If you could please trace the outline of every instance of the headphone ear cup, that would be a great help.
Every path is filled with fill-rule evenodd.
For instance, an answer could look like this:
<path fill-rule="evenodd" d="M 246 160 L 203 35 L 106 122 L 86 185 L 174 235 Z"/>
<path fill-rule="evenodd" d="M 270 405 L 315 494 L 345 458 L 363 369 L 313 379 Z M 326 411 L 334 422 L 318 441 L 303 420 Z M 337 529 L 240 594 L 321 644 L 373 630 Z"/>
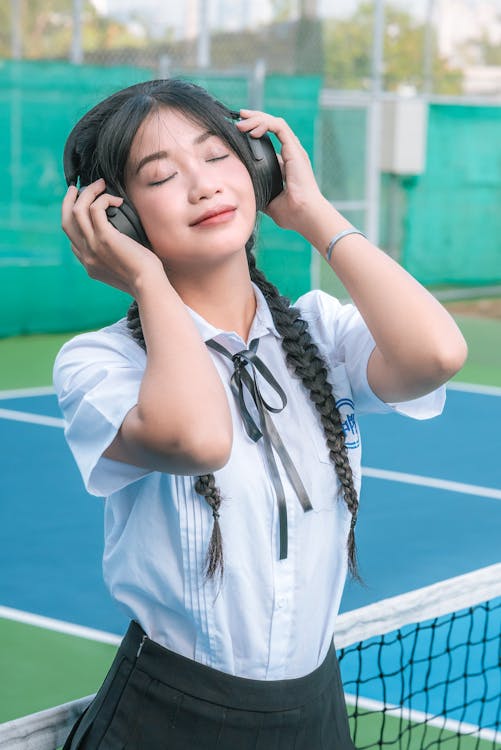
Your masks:
<path fill-rule="evenodd" d="M 118 207 L 110 206 L 106 211 L 109 221 L 117 230 L 146 247 L 150 247 L 148 239 L 137 214 L 131 205 L 124 199 L 123 203 Z"/>
<path fill-rule="evenodd" d="M 282 174 L 281 170 L 273 144 L 269 136 L 266 134 L 259 138 L 255 138 L 245 133 L 248 144 L 253 156 L 256 170 L 259 177 L 263 182 L 265 188 L 267 199 L 267 203 L 271 202 L 284 188 Z"/>
<path fill-rule="evenodd" d="M 110 206 L 106 211 L 109 221 L 117 230 L 146 247 L 151 248 L 150 244 L 138 216 L 130 203 L 125 198 L 120 207 Z M 78 151 L 78 146 L 82 125 L 86 121 L 84 116 L 74 127 L 70 133 L 65 144 L 63 155 L 63 166 L 65 178 L 68 185 L 76 185 L 80 180 L 80 185 L 87 184 L 88 180 L 96 179 L 96 176 L 80 174 L 80 157 Z"/>
<path fill-rule="evenodd" d="M 110 206 L 106 211 L 109 221 L 117 230 L 146 247 L 150 248 L 150 244 L 139 218 L 136 213 L 131 204 L 124 199 L 123 203 L 118 207 Z"/>
<path fill-rule="evenodd" d="M 269 202 L 270 202 L 283 191 L 284 187 L 281 168 L 272 142 L 269 136 L 264 135 L 261 139 L 264 151 L 265 171 L 270 188 L 270 193 Z"/>

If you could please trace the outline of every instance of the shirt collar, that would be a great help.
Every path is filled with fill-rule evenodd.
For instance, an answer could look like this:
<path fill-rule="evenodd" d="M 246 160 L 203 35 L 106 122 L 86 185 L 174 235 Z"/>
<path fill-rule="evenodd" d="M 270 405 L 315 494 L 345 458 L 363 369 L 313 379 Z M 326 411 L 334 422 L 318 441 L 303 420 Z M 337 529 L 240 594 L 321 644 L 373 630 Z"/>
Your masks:
<path fill-rule="evenodd" d="M 280 339 L 280 335 L 277 330 L 270 310 L 262 292 L 253 282 L 252 284 L 256 300 L 256 312 L 249 333 L 249 342 L 255 338 L 259 338 L 269 333 L 271 333 Z M 187 305 L 186 307 L 204 341 L 217 337 L 221 337 L 235 341 L 242 342 L 240 335 L 233 331 L 227 331 L 217 328 L 207 321 L 198 313 Z M 243 342 L 245 346 L 248 342 Z"/>

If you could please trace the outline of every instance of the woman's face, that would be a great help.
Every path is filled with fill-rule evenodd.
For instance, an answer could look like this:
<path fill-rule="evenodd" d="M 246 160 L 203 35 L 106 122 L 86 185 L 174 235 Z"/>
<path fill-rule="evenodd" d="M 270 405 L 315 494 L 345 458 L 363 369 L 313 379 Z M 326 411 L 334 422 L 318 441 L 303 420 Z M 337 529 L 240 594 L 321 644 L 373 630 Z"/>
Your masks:
<path fill-rule="evenodd" d="M 189 271 L 190 266 L 213 265 L 236 253 L 242 251 L 254 228 L 256 213 L 255 195 L 250 175 L 242 162 L 223 140 L 175 110 L 163 107 L 149 115 L 141 125 L 133 141 L 126 170 L 127 194 L 137 211 L 154 251 L 165 263 L 166 268 Z"/>

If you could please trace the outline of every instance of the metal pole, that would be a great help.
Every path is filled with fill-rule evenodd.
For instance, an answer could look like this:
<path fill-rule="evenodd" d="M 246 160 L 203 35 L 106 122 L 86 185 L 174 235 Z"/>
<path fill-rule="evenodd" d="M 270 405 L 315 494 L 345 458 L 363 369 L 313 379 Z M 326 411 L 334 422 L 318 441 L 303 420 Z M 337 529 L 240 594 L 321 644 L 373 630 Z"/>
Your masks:
<path fill-rule="evenodd" d="M 209 0 L 199 0 L 198 27 L 197 60 L 197 66 L 200 68 L 208 68 L 210 64 L 210 38 L 209 17 L 208 8 Z"/>
<path fill-rule="evenodd" d="M 21 22 L 21 4 L 22 0 L 11 0 L 11 56 L 13 60 L 18 60 L 22 59 L 22 45 Z"/>
<path fill-rule="evenodd" d="M 433 20 L 434 0 L 428 0 L 426 14 L 424 32 L 423 61 L 423 92 L 426 94 L 430 94 L 433 87 Z"/>
<path fill-rule="evenodd" d="M 70 59 L 73 64 L 77 65 L 81 65 L 83 61 L 82 34 L 82 0 L 73 0 L 73 24 L 72 37 L 71 54 Z"/>
<path fill-rule="evenodd" d="M 369 109 L 369 117 L 367 133 L 367 171 L 366 175 L 367 185 L 367 235 L 375 245 L 379 243 L 380 176 L 380 164 L 382 105 L 384 53 L 384 37 L 385 23 L 384 0 L 376 0 L 374 7 L 374 22 L 372 56 L 371 73 L 371 101 Z"/>
<path fill-rule="evenodd" d="M 264 107 L 264 92 L 266 73 L 266 62 L 262 57 L 256 60 L 253 70 L 251 73 L 249 92 L 249 106 L 251 109 L 262 110 Z"/>
<path fill-rule="evenodd" d="M 251 16 L 251 3 L 247 0 L 241 0 L 240 5 L 241 29 L 246 30 L 251 24 L 252 19 Z"/>

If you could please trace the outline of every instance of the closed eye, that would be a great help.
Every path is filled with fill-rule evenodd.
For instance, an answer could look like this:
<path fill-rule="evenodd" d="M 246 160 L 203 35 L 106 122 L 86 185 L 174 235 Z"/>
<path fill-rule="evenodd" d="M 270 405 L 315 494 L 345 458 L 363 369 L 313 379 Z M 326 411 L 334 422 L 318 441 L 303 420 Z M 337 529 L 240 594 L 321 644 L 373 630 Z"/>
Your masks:
<path fill-rule="evenodd" d="M 157 181 L 149 182 L 148 185 L 151 186 L 158 186 L 171 180 L 176 176 L 177 172 L 175 172 L 167 177 Z"/>
<path fill-rule="evenodd" d="M 206 161 L 209 162 L 216 162 L 225 159 L 229 157 L 229 154 L 225 154 L 220 156 L 208 158 Z"/>

